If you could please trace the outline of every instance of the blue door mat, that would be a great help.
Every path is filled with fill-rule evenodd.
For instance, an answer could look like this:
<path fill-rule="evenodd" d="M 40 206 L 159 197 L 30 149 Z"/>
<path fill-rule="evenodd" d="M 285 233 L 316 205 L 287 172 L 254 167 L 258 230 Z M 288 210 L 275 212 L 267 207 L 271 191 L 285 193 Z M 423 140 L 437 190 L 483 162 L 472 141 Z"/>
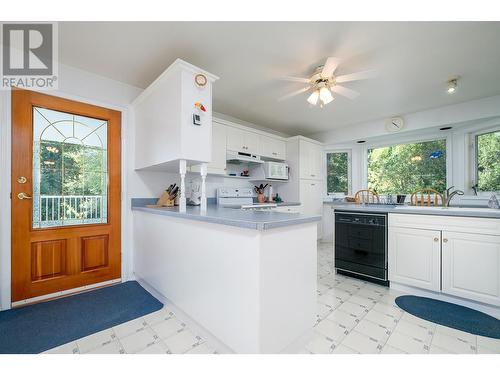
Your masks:
<path fill-rule="evenodd" d="M 161 309 L 163 305 L 135 281 L 130 281 L 124 283 L 50 301 L 0 312 L 0 353 L 22 354 L 39 353 L 97 332 L 134 319 Z"/>
<path fill-rule="evenodd" d="M 409 313 L 422 319 L 476 335 L 484 336 L 497 339 L 500 339 L 500 320 L 479 311 L 466 307 L 451 303 L 423 297 L 407 295 L 395 298 L 395 302 L 400 308 Z"/>

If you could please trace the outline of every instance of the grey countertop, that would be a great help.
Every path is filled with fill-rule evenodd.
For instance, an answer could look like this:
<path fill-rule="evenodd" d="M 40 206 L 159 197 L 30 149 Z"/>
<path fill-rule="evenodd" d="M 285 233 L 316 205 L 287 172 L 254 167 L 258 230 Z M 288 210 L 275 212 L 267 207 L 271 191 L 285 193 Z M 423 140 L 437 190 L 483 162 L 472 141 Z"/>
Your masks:
<path fill-rule="evenodd" d="M 213 223 L 258 230 L 266 230 L 319 221 L 321 220 L 321 216 L 316 216 L 292 213 L 283 213 L 265 210 L 263 211 L 257 211 L 218 207 L 217 205 L 210 204 L 208 205 L 206 214 L 201 214 L 199 206 L 188 206 L 185 213 L 179 212 L 179 207 L 175 207 L 169 208 L 165 207 L 157 208 L 150 208 L 133 201 L 132 204 L 132 210 L 146 212 L 153 214 Z"/>
<path fill-rule="evenodd" d="M 353 203 L 333 201 L 324 201 L 325 204 L 331 205 L 334 209 L 338 210 L 362 212 L 383 213 L 392 213 L 409 214 L 426 215 L 453 216 L 487 218 L 495 218 L 500 219 L 500 210 L 483 208 L 481 207 L 468 207 L 465 211 L 456 210 L 452 207 L 451 209 L 435 209 L 423 207 L 419 208 L 397 205 L 381 205 L 373 204 L 365 205 Z"/>

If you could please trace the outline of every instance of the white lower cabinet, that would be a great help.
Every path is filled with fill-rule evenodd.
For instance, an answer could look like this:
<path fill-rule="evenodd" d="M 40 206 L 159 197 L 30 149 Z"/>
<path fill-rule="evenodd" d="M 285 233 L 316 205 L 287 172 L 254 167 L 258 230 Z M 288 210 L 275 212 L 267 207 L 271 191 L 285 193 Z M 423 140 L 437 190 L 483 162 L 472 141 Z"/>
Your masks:
<path fill-rule="evenodd" d="M 500 307 L 500 220 L 496 219 L 399 214 L 389 214 L 388 245 L 388 265 L 389 281 L 467 299 Z"/>
<path fill-rule="evenodd" d="M 440 291 L 440 280 L 441 236 L 441 232 L 433 230 L 406 228 L 396 228 L 389 231 L 388 245 L 389 277 L 391 281 L 397 282 L 408 285 L 435 291 Z"/>
<path fill-rule="evenodd" d="M 322 216 L 322 187 L 321 182 L 313 180 L 309 180 L 301 179 L 299 184 L 300 192 L 300 202 L 303 208 L 302 212 L 307 215 L 313 215 Z M 322 238 L 322 223 L 318 221 L 318 239 Z"/>
<path fill-rule="evenodd" d="M 443 231 L 442 254 L 442 291 L 447 294 L 495 305 L 500 305 L 500 236 L 452 232 Z"/>
<path fill-rule="evenodd" d="M 330 204 L 323 204 L 322 225 L 322 240 L 326 242 L 333 242 L 334 220 L 334 207 Z"/>

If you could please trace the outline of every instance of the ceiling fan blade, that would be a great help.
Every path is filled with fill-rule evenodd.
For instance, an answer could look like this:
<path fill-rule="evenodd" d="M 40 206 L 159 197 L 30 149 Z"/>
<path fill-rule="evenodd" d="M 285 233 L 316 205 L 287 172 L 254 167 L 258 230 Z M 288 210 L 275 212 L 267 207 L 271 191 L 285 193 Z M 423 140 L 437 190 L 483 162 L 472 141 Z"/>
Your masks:
<path fill-rule="evenodd" d="M 355 73 L 338 76 L 334 80 L 338 83 L 347 82 L 366 79 L 374 78 L 376 76 L 376 72 L 373 70 L 369 70 L 367 71 L 363 71 Z"/>
<path fill-rule="evenodd" d="M 349 89 L 343 86 L 337 85 L 329 87 L 331 90 L 338 94 L 346 97 L 350 99 L 354 99 L 360 95 L 358 92 L 351 89 Z"/>
<path fill-rule="evenodd" d="M 338 66 L 340 62 L 340 59 L 333 57 L 329 57 L 325 63 L 323 69 L 321 73 L 321 75 L 325 77 L 329 77 L 332 76 Z"/>
<path fill-rule="evenodd" d="M 294 96 L 298 95 L 307 91 L 311 88 L 309 86 L 304 88 L 303 88 L 290 93 L 279 98 L 278 101 L 282 101 Z"/>
<path fill-rule="evenodd" d="M 310 81 L 311 80 L 307 78 L 297 77 L 286 76 L 286 77 L 281 78 L 282 80 L 294 82 L 305 83 L 309 83 Z"/>

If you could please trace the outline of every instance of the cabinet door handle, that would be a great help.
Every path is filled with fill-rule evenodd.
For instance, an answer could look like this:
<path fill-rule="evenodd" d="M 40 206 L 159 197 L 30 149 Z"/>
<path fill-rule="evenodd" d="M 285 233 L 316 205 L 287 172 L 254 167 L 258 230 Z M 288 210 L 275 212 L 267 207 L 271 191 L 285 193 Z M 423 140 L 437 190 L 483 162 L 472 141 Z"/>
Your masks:
<path fill-rule="evenodd" d="M 434 240 L 434 242 L 438 242 L 439 240 L 439 238 L 435 237 Z"/>
<path fill-rule="evenodd" d="M 443 240 L 444 243 L 447 243 L 448 241 L 447 237 L 446 239 L 445 237 Z"/>

